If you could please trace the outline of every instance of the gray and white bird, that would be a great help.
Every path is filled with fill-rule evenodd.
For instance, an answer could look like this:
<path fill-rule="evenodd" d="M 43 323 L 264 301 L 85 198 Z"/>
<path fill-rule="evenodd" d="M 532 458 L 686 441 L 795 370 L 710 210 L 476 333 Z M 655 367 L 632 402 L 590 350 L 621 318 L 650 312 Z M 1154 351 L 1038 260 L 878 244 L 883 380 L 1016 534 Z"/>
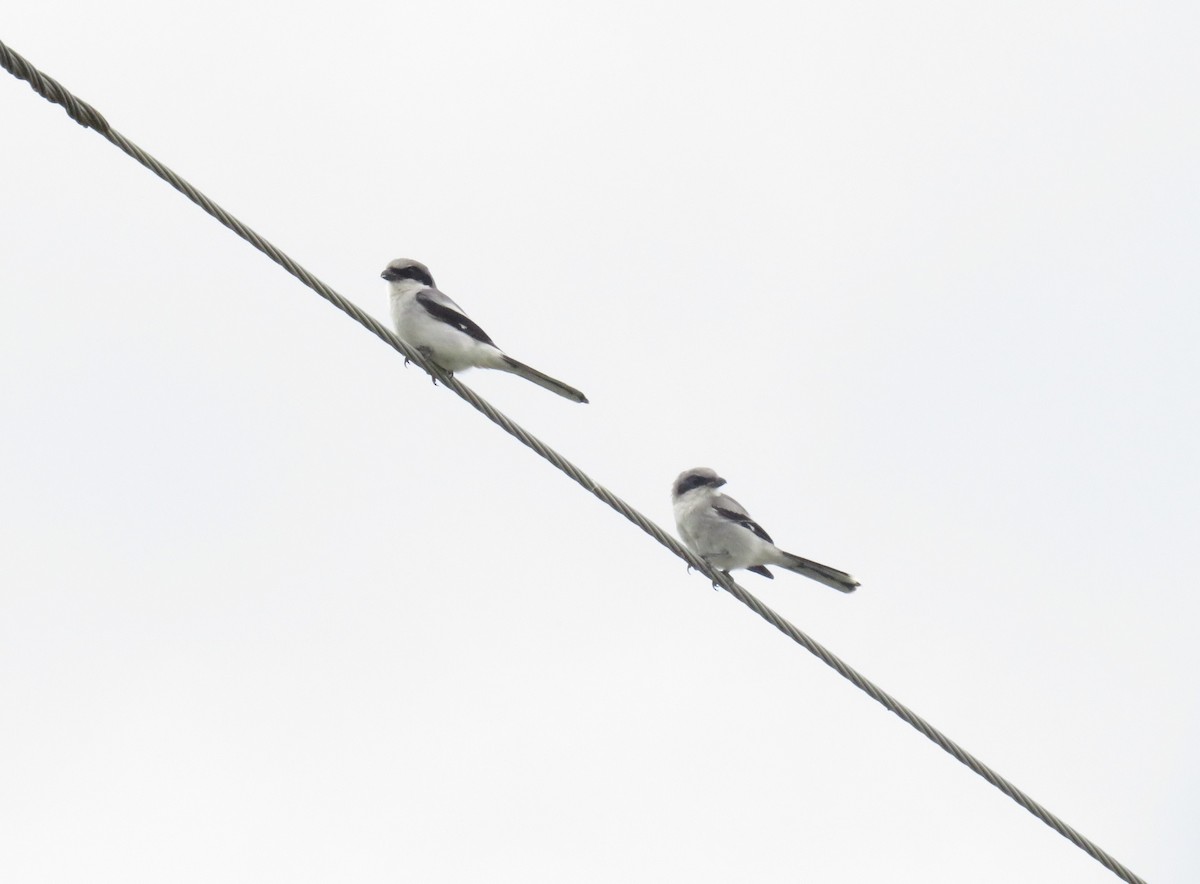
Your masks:
<path fill-rule="evenodd" d="M 778 548 L 763 528 L 753 520 L 738 502 L 716 490 L 727 483 L 713 469 L 695 468 L 679 474 L 672 488 L 672 501 L 678 531 L 686 546 L 717 569 L 727 572 L 736 569 L 746 569 L 772 579 L 774 575 L 765 566 L 776 565 L 824 584 L 845 593 L 853 592 L 859 585 L 849 574 L 786 552 Z"/>
<path fill-rule="evenodd" d="M 380 276 L 389 283 L 392 317 L 397 335 L 406 343 L 423 353 L 440 367 L 452 374 L 473 367 L 495 369 L 513 373 L 568 399 L 581 403 L 589 402 L 582 392 L 506 355 L 492 340 L 453 300 L 436 288 L 432 275 L 424 264 L 410 259 L 398 259 L 390 262 Z"/>

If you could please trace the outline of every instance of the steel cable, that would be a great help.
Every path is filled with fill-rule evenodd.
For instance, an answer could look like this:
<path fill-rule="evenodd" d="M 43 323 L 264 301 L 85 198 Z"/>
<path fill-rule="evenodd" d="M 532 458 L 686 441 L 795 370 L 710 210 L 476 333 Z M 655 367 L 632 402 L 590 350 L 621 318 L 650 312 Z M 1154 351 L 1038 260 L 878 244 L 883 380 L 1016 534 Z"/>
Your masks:
<path fill-rule="evenodd" d="M 1144 880 L 921 718 L 737 584 L 726 573 L 713 569 L 641 513 L 586 475 L 583 471 L 488 403 L 472 390 L 430 363 L 369 315 L 328 286 L 271 243 L 223 209 L 195 187 L 111 127 L 103 116 L 0 41 L 0 64 L 14 76 L 27 82 L 39 95 L 60 106 L 79 124 L 93 129 L 180 192 L 229 229 L 269 257 L 296 278 L 424 370 L 504 430 L 707 577 L 894 714 L 1129 884 L 1147 884 Z"/>

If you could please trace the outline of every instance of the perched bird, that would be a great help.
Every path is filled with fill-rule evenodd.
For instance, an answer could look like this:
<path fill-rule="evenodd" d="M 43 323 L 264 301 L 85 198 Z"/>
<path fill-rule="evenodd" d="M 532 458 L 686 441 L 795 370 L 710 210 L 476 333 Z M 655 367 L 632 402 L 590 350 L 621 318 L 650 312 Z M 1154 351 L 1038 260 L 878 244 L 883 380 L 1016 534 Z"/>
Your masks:
<path fill-rule="evenodd" d="M 696 468 L 680 473 L 672 488 L 673 509 L 679 534 L 689 549 L 715 567 L 727 573 L 735 569 L 747 569 L 773 580 L 773 575 L 766 566 L 777 565 L 846 593 L 852 592 L 860 585 L 849 574 L 780 550 L 763 528 L 754 521 L 743 507 L 730 497 L 716 490 L 727 482 L 710 468 Z"/>
<path fill-rule="evenodd" d="M 403 341 L 421 352 L 443 369 L 452 374 L 473 367 L 496 369 L 513 373 L 568 399 L 581 403 L 589 402 L 582 392 L 504 354 L 491 339 L 453 300 L 437 289 L 428 268 L 416 260 L 396 259 L 389 264 L 380 276 L 390 284 L 391 310 L 396 333 Z"/>

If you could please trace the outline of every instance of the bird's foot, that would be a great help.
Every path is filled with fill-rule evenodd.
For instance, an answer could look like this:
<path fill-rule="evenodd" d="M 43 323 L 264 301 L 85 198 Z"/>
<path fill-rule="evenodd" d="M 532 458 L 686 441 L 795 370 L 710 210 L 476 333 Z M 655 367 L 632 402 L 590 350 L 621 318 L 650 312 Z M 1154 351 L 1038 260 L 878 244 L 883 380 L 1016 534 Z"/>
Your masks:
<path fill-rule="evenodd" d="M 417 349 L 425 361 L 431 368 L 430 372 L 431 380 L 434 386 L 438 386 L 438 379 L 437 372 L 440 368 L 435 361 L 433 352 L 428 346 L 419 346 Z M 447 377 L 452 377 L 452 372 L 446 372 Z M 406 364 L 410 361 L 406 358 Z"/>

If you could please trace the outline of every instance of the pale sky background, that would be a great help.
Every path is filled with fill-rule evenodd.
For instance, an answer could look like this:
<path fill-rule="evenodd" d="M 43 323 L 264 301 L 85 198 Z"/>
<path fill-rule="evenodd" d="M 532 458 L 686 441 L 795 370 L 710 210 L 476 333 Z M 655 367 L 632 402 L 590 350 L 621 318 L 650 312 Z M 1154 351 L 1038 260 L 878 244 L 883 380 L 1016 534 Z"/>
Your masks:
<path fill-rule="evenodd" d="M 510 353 L 585 390 L 593 404 L 578 407 L 509 375 L 471 373 L 462 380 L 656 521 L 672 528 L 668 485 L 683 468 L 710 465 L 785 548 L 855 573 L 863 587 L 850 597 L 786 573 L 742 584 L 1151 882 L 1200 880 L 1199 540 L 1200 502 L 1200 7 L 1195 3 L 516 3 L 40 3 L 8 6 L 0 38 L 93 105 L 115 126 L 371 313 L 387 317 L 385 263 L 412 256 Z M 0 881 L 25 882 L 1109 882 L 1114 876 L 490 424 L 121 153 L 6 74 L 0 77 L 0 292 L 0 557 Z"/>

